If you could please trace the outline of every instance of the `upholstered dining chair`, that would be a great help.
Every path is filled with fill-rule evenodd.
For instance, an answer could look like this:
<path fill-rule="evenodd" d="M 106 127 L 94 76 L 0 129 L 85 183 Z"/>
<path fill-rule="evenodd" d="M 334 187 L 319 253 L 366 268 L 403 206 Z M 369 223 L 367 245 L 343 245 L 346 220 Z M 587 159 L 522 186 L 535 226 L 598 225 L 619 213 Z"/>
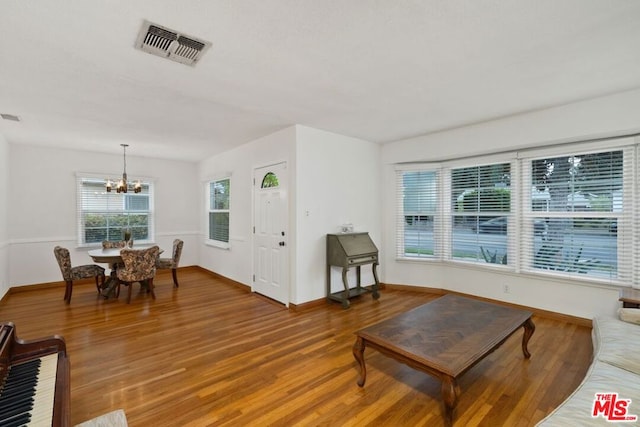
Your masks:
<path fill-rule="evenodd" d="M 104 240 L 103 242 L 102 240 L 102 245 L 103 249 L 110 249 L 119 248 L 121 249 L 126 247 L 126 241 L 123 240 L 119 241 L 114 241 Z M 114 263 L 115 264 L 113 264 L 109 266 L 112 270 L 116 270 L 117 268 L 122 266 L 122 264 L 119 265 Z"/>
<path fill-rule="evenodd" d="M 156 263 L 159 253 L 159 246 L 153 246 L 147 249 L 132 249 L 124 248 L 119 252 L 123 261 L 123 267 L 119 267 L 116 272 L 119 283 L 118 286 L 122 284 L 129 287 L 127 299 L 127 303 L 130 303 L 133 283 L 138 281 L 141 285 L 146 284 L 148 293 L 151 293 L 153 300 L 155 297 L 153 280 L 156 272 Z"/>
<path fill-rule="evenodd" d="M 95 278 L 96 287 L 99 295 L 105 282 L 105 270 L 103 267 L 93 264 L 76 266 L 72 268 L 69 250 L 67 248 L 56 246 L 54 249 L 54 253 L 63 277 L 66 283 L 64 299 L 69 305 L 72 295 L 73 281 L 76 280 L 88 278 Z"/>
<path fill-rule="evenodd" d="M 178 238 L 173 241 L 173 249 L 171 258 L 158 258 L 156 265 L 158 269 L 171 269 L 172 271 L 173 282 L 175 287 L 179 287 L 177 276 L 177 270 L 180 259 L 183 246 L 184 242 Z"/>
<path fill-rule="evenodd" d="M 106 241 L 102 241 L 102 245 L 103 249 L 119 248 L 123 248 L 127 245 L 125 241 L 112 241 L 104 240 Z"/>

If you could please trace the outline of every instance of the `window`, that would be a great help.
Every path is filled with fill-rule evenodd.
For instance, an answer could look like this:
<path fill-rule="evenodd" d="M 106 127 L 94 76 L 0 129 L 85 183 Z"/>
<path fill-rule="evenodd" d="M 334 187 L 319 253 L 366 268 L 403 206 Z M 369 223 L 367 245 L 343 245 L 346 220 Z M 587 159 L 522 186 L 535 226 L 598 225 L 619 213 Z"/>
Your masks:
<path fill-rule="evenodd" d="M 449 195 L 449 203 L 451 211 L 451 259 L 468 261 L 506 265 L 508 260 L 508 238 L 510 223 L 514 221 L 511 214 L 511 163 L 499 163 L 490 165 L 455 168 L 450 170 L 451 189 Z"/>
<path fill-rule="evenodd" d="M 104 179 L 90 176 L 77 175 L 78 197 L 78 246 L 88 246 L 99 243 L 105 240 L 123 240 L 124 228 L 129 228 L 132 232 L 132 240 L 137 241 L 148 242 L 153 241 L 153 212 L 152 183 L 147 180 L 142 183 L 142 189 L 140 193 L 126 193 L 106 192 Z"/>
<path fill-rule="evenodd" d="M 526 186 L 531 190 L 525 195 L 523 220 L 527 233 L 523 236 L 522 247 L 526 262 L 525 269 L 556 274 L 582 275 L 591 278 L 627 282 L 631 280 L 631 252 L 626 246 L 625 231 L 621 225 L 629 222 L 631 212 L 624 196 L 626 188 L 632 185 L 632 170 L 625 171 L 625 158 L 633 158 L 633 149 L 619 150 L 592 152 L 578 152 L 527 159 L 524 166 Z M 536 224 L 542 224 L 540 233 L 531 234 Z"/>
<path fill-rule="evenodd" d="M 278 187 L 279 185 L 279 181 L 276 175 L 272 172 L 268 172 L 263 178 L 261 185 L 261 188 L 269 188 Z"/>
<path fill-rule="evenodd" d="M 230 178 L 209 182 L 209 209 L 208 213 L 209 239 L 215 242 L 220 242 L 227 245 L 229 241 L 229 217 L 230 195 Z"/>
<path fill-rule="evenodd" d="M 397 165 L 396 178 L 398 219 L 396 223 L 397 235 L 397 258 L 471 263 L 514 271 L 579 279 L 628 286 L 640 279 L 639 218 L 634 213 L 638 206 L 633 202 L 640 173 L 637 163 L 639 145 L 630 137 L 542 148 L 481 158 L 445 162 L 440 165 Z"/>
<path fill-rule="evenodd" d="M 432 170 L 398 170 L 396 178 L 399 198 L 398 207 L 397 226 L 399 231 L 397 242 L 397 256 L 401 258 L 434 258 L 437 254 L 436 236 L 434 232 L 434 227 L 438 219 L 439 205 L 438 198 L 439 172 Z"/>

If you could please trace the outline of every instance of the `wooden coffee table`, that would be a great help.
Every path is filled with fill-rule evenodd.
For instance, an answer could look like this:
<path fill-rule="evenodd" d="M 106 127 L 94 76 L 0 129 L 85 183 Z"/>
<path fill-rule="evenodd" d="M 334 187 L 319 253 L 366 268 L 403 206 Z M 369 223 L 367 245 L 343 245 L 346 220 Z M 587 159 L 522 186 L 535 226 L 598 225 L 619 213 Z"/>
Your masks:
<path fill-rule="evenodd" d="M 532 313 L 527 311 L 454 295 L 446 295 L 412 310 L 356 332 L 357 338 L 353 348 L 353 354 L 359 366 L 358 386 L 364 386 L 366 379 L 366 370 L 364 358 L 365 347 L 370 347 L 411 367 L 436 377 L 442 381 L 441 390 L 445 407 L 445 422 L 450 426 L 453 421 L 453 414 L 460 392 L 457 379 L 477 363 L 497 348 L 520 327 L 524 328 L 522 350 L 525 358 L 531 357 L 526 345 L 536 329 L 531 319 Z"/>

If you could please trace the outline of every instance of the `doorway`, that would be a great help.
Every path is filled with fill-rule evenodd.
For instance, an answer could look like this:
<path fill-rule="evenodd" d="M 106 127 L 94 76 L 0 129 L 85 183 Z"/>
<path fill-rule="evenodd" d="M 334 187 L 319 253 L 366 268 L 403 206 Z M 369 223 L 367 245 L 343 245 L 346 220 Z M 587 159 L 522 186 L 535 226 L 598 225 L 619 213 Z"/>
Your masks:
<path fill-rule="evenodd" d="M 254 274 L 253 287 L 254 291 L 288 306 L 289 300 L 289 282 L 288 215 L 287 166 L 285 161 L 274 165 L 254 169 Z"/>

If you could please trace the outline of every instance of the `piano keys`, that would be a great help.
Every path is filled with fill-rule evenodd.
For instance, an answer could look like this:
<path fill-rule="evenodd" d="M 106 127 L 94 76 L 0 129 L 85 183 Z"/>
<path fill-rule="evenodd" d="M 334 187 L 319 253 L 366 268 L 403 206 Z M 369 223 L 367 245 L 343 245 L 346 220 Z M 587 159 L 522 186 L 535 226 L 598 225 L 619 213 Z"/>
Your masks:
<path fill-rule="evenodd" d="M 69 362 L 66 352 L 66 344 L 61 336 L 53 336 L 38 340 L 25 341 L 17 338 L 14 325 L 10 323 L 0 324 L 0 426 L 46 426 L 65 427 L 69 425 L 70 412 L 69 407 L 70 399 Z"/>

